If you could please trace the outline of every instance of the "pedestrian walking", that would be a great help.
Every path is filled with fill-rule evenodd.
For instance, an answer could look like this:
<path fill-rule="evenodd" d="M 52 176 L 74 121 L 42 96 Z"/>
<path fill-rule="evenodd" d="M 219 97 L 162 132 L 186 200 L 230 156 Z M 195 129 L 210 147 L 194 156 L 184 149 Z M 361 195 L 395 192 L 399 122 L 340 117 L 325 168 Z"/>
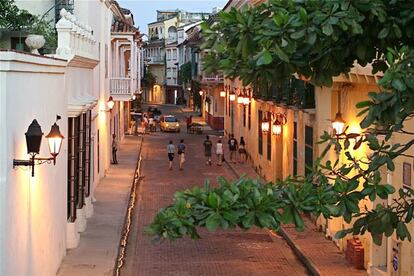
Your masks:
<path fill-rule="evenodd" d="M 246 147 L 245 149 L 246 145 L 244 139 L 244 137 L 240 137 L 240 140 L 238 150 L 239 154 L 240 162 L 243 163 L 246 161 L 247 161 L 247 156 Z"/>
<path fill-rule="evenodd" d="M 204 151 L 206 159 L 206 165 L 211 165 L 212 147 L 213 145 L 211 140 L 210 140 L 208 135 L 207 134 L 206 139 L 203 144 L 204 146 Z"/>
<path fill-rule="evenodd" d="M 167 146 L 167 151 L 169 162 L 169 170 L 172 170 L 172 164 L 174 157 L 175 151 L 175 147 L 173 143 L 173 141 L 169 141 L 169 144 Z"/>
<path fill-rule="evenodd" d="M 190 116 L 186 118 L 187 133 L 191 132 L 190 131 L 191 126 L 192 122 L 192 117 L 190 114 Z"/>
<path fill-rule="evenodd" d="M 217 142 L 216 147 L 216 153 L 218 160 L 218 161 L 217 165 L 220 166 L 222 165 L 223 157 L 223 145 L 221 140 L 220 138 Z"/>
<path fill-rule="evenodd" d="M 113 134 L 112 137 L 113 138 L 112 143 L 112 164 L 118 164 L 117 157 L 118 146 L 118 142 L 116 138 L 116 134 Z"/>
<path fill-rule="evenodd" d="M 183 139 L 181 139 L 179 144 L 177 148 L 177 152 L 179 156 L 179 169 L 182 170 L 183 170 L 183 165 L 185 161 L 185 153 L 186 147 Z"/>
<path fill-rule="evenodd" d="M 233 159 L 237 158 L 235 157 L 237 149 L 238 143 L 236 139 L 235 139 L 233 134 L 231 134 L 228 142 L 230 154 L 230 163 L 232 160 L 235 164 L 237 162 L 234 160 Z"/>

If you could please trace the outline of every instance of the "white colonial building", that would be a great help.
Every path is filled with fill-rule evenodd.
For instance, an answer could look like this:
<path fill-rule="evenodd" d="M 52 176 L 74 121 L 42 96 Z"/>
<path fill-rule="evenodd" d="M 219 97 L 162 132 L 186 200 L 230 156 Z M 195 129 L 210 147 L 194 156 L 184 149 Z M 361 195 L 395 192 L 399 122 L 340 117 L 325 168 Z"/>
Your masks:
<path fill-rule="evenodd" d="M 133 27 L 133 17 L 129 11 L 121 8 L 115 1 L 104 0 L 86 1 L 65 1 L 67 10 L 59 10 L 56 14 L 52 8 L 62 8 L 53 0 L 15 1 L 18 6 L 40 16 L 51 9 L 57 21 L 58 44 L 56 54 L 45 56 L 8 49 L 0 49 L 0 266 L 0 275 L 55 275 L 67 249 L 77 247 L 81 241 L 79 233 L 86 229 L 88 218 L 93 216 L 94 191 L 110 165 L 111 151 L 111 136 L 114 132 L 121 140 L 129 126 L 130 98 L 140 91 L 140 52 L 141 39 L 138 29 Z M 25 136 L 29 126 L 36 119 L 44 135 L 48 134 L 55 121 L 64 137 L 55 165 L 52 160 L 35 161 L 33 177 L 30 166 L 14 166 L 14 159 L 29 160 Z M 47 138 L 43 137 L 39 154 L 35 157 L 50 158 Z M 110 95 L 115 103 L 111 111 L 107 105 Z M 57 114 L 61 118 L 56 122 Z M 17 161 L 17 165 L 26 163 Z M 6 42 L 0 45 L 11 45 Z"/>

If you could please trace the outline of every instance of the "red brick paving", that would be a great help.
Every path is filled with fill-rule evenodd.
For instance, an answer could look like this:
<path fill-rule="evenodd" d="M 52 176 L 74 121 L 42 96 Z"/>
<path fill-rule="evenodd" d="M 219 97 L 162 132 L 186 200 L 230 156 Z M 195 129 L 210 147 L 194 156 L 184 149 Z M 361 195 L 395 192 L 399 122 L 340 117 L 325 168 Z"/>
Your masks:
<path fill-rule="evenodd" d="M 137 207 L 135 225 L 136 230 L 130 244 L 127 259 L 126 275 L 178 275 L 182 276 L 189 275 L 307 275 L 306 270 L 283 239 L 278 236 L 273 242 L 266 230 L 256 229 L 249 231 L 236 230 L 222 231 L 211 233 L 204 229 L 200 230 L 202 240 L 194 241 L 187 238 L 172 242 L 167 241 L 158 245 L 151 245 L 151 238 L 143 233 L 144 229 L 148 226 L 159 209 L 166 206 L 172 202 L 172 196 L 175 191 L 180 190 L 196 185 L 202 185 L 205 178 L 210 178 L 215 184 L 215 176 L 222 175 L 232 179 L 234 176 L 227 166 L 206 166 L 204 162 L 202 144 L 204 136 L 181 134 L 166 134 L 156 133 L 145 137 L 143 151 L 143 162 L 142 173 L 144 177 L 139 190 L 139 202 Z M 174 160 L 175 166 L 173 171 L 168 170 L 166 147 L 169 138 L 177 143 L 180 138 L 184 138 L 188 148 L 184 171 L 178 171 L 178 160 Z"/>

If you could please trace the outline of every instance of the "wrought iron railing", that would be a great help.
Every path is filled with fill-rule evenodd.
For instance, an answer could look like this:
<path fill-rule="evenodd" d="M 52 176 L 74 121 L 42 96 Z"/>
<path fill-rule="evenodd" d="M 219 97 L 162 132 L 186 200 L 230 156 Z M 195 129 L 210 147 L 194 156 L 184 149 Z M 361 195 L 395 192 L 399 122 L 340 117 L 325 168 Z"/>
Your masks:
<path fill-rule="evenodd" d="M 202 81 L 206 83 L 222 83 L 224 82 L 224 78 L 223 73 L 220 73 L 215 75 L 207 74 L 203 73 L 202 77 Z"/>
<path fill-rule="evenodd" d="M 302 80 L 292 78 L 292 79 L 280 85 L 275 85 L 273 84 L 268 86 L 262 83 L 256 85 L 255 90 L 254 97 L 265 100 L 270 100 L 279 103 L 304 109 L 311 109 L 315 108 L 315 99 L 314 86 Z"/>

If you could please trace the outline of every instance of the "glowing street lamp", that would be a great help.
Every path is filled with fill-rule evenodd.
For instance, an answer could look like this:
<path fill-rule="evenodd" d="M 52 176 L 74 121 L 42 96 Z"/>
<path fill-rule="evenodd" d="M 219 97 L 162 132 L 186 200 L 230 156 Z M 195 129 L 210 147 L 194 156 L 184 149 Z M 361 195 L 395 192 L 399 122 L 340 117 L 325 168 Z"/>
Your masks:
<path fill-rule="evenodd" d="M 232 102 L 234 102 L 236 98 L 236 95 L 232 90 L 229 94 L 229 100 Z"/>
<path fill-rule="evenodd" d="M 27 152 L 30 156 L 29 160 L 23 160 L 13 159 L 13 167 L 20 166 L 27 166 L 31 167 L 32 171 L 32 177 L 34 177 L 34 166 L 40 164 L 53 162 L 54 166 L 56 163 L 56 158 L 60 151 L 61 147 L 62 141 L 64 137 L 60 132 L 59 127 L 56 122 L 52 125 L 51 130 L 47 136 L 48 140 L 50 155 L 53 157 L 45 158 L 39 158 L 35 156 L 40 152 L 41 141 L 43 134 L 41 128 L 36 119 L 34 119 L 28 128 L 27 132 L 25 133 L 26 139 Z M 61 116 L 57 115 L 57 120 L 59 120 Z"/>
<path fill-rule="evenodd" d="M 334 130 L 334 134 L 336 135 L 340 135 L 343 134 L 346 122 L 345 121 L 342 117 L 342 116 L 341 112 L 337 112 L 336 115 L 336 116 L 332 123 L 332 126 Z"/>
<path fill-rule="evenodd" d="M 261 126 L 263 133 L 267 133 L 269 132 L 270 124 L 269 119 L 268 121 L 267 117 L 264 117 L 262 121 Z"/>
<path fill-rule="evenodd" d="M 287 119 L 285 114 L 279 113 L 273 114 L 272 112 L 272 116 L 276 117 L 272 125 L 272 134 L 277 136 L 281 135 L 282 131 L 282 126 L 286 124 L 287 123 Z"/>
<path fill-rule="evenodd" d="M 62 142 L 62 141 L 64 137 L 60 132 L 59 126 L 55 122 L 52 126 L 50 131 L 46 138 L 48 138 L 49 150 L 53 158 L 53 163 L 56 164 L 56 156 L 59 154 Z"/>
<path fill-rule="evenodd" d="M 115 103 L 112 96 L 110 96 L 107 102 L 107 106 L 111 112 L 112 108 L 113 109 Z"/>
<path fill-rule="evenodd" d="M 224 98 L 225 96 L 226 98 L 226 91 L 220 91 L 220 97 Z"/>
<path fill-rule="evenodd" d="M 201 89 L 199 92 L 200 97 L 201 96 L 203 95 L 203 91 Z"/>

